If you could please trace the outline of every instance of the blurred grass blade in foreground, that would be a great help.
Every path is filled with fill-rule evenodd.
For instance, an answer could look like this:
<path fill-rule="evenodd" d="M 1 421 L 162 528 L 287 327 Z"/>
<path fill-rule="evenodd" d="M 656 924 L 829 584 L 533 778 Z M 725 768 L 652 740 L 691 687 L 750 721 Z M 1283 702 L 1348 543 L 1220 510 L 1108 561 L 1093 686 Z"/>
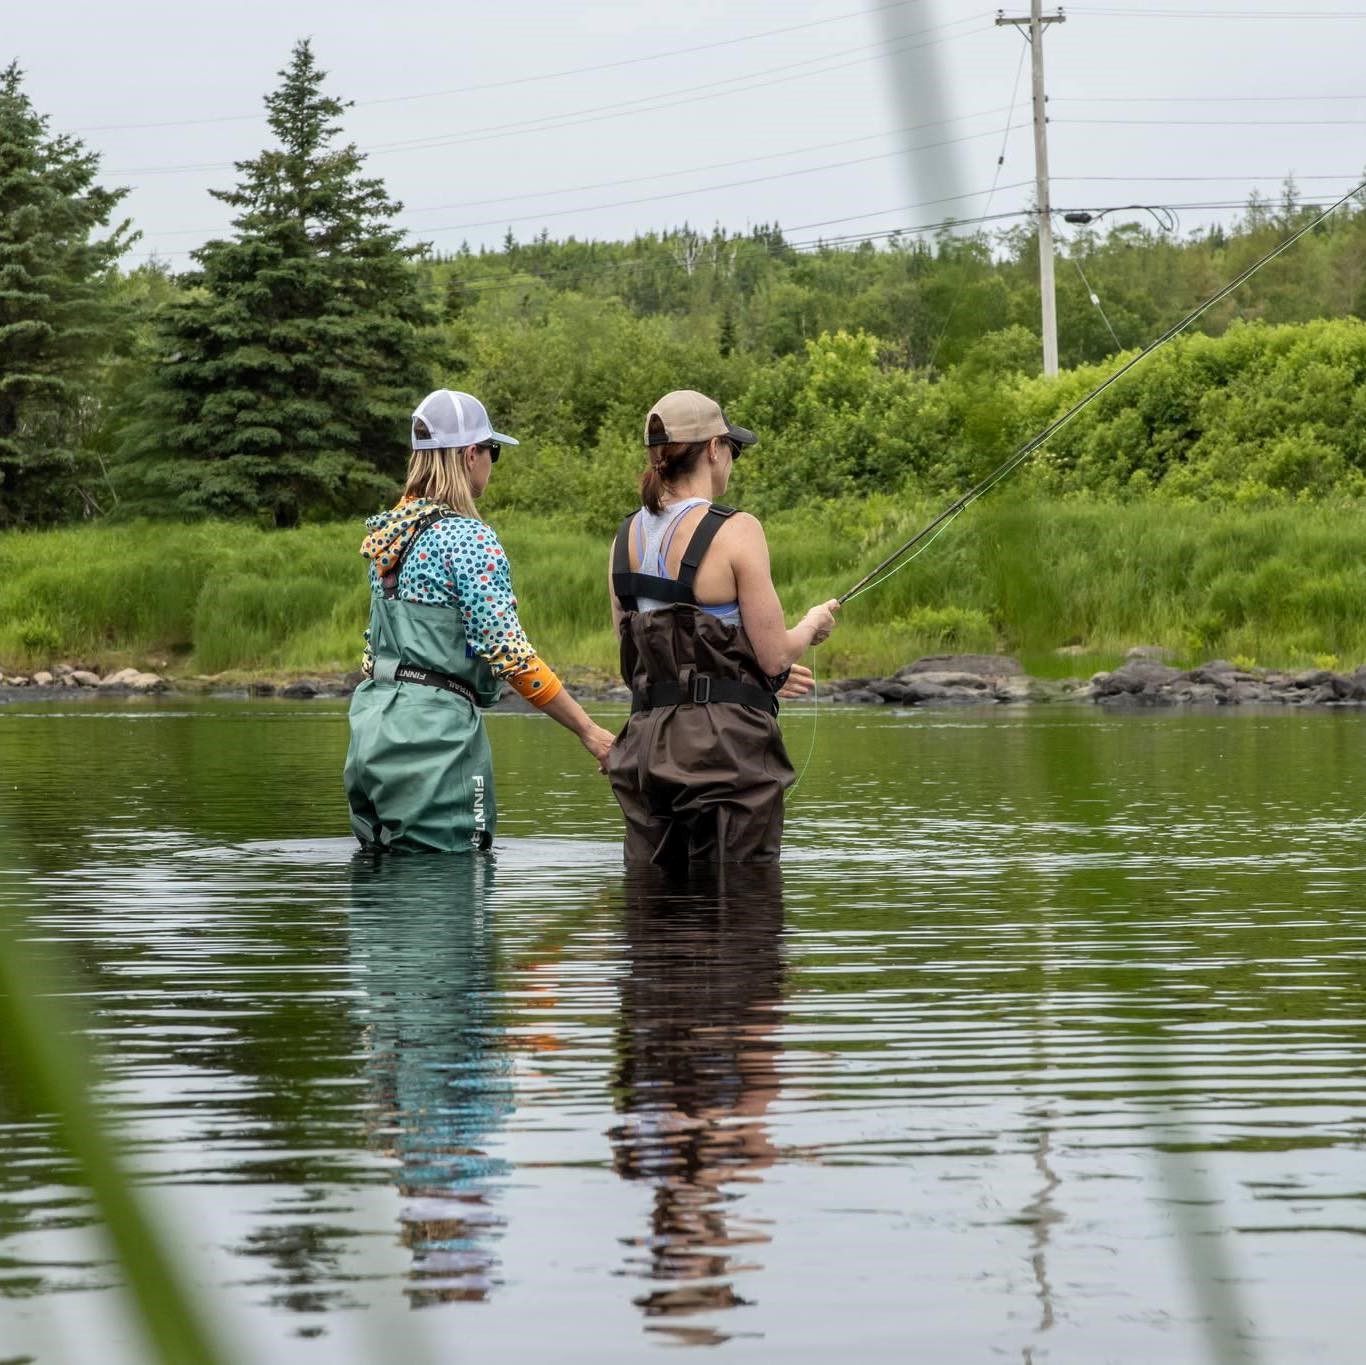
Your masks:
<path fill-rule="evenodd" d="M 228 1358 L 213 1339 L 204 1312 L 117 1155 L 115 1139 L 92 1101 L 94 1066 L 69 1013 L 58 1001 L 47 975 L 8 927 L 0 928 L 0 1032 L 17 1099 L 33 1112 L 52 1118 L 57 1139 L 71 1155 L 97 1207 L 123 1276 L 131 1305 L 146 1332 L 149 1361 L 169 1365 L 226 1365 Z"/>

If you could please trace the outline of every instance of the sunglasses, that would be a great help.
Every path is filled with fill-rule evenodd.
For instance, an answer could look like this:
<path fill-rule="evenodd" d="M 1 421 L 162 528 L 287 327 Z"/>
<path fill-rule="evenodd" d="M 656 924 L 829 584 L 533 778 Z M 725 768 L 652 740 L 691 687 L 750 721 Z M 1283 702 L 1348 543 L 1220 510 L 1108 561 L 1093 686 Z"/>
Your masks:
<path fill-rule="evenodd" d="M 497 463 L 501 450 L 501 445 L 496 442 L 485 442 L 480 444 L 479 448 L 485 450 L 489 453 L 491 463 Z"/>

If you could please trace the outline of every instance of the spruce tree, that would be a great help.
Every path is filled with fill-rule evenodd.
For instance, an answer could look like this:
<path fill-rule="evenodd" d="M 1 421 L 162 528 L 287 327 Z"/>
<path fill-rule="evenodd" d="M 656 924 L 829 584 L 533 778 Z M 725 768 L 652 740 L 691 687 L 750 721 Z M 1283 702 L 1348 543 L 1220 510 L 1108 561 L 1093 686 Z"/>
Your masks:
<path fill-rule="evenodd" d="M 409 415 L 429 384 L 434 332 L 410 262 L 424 248 L 405 244 L 389 220 L 402 207 L 389 199 L 381 181 L 361 175 L 363 158 L 354 145 L 334 146 L 344 103 L 322 92 L 324 77 L 306 40 L 297 43 L 279 88 L 265 99 L 268 122 L 280 145 L 236 166 L 241 179 L 235 190 L 211 192 L 238 211 L 233 239 L 211 241 L 192 254 L 199 268 L 180 279 L 191 292 L 161 316 L 160 358 L 137 405 L 140 413 L 125 429 L 121 446 L 142 505 L 184 515 L 255 516 L 279 526 L 370 507 L 391 491 L 406 453 L 405 429 Z"/>
<path fill-rule="evenodd" d="M 102 510 L 107 496 L 86 471 L 81 440 L 91 424 L 99 363 L 121 332 L 124 310 L 116 303 L 110 277 L 114 263 L 133 241 L 124 222 L 103 238 L 91 234 L 106 225 L 126 190 L 106 190 L 94 184 L 99 158 L 70 137 L 49 135 L 47 118 L 37 114 L 22 87 L 23 71 L 13 62 L 0 73 L 0 527 L 37 524 Z"/>

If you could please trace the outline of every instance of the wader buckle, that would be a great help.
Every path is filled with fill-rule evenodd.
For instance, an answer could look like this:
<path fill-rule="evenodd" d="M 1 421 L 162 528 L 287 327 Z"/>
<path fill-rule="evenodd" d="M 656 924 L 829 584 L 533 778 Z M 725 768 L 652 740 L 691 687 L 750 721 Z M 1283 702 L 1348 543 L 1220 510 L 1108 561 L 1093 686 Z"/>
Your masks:
<path fill-rule="evenodd" d="M 693 674 L 689 683 L 689 700 L 695 704 L 708 704 L 711 699 L 711 688 L 712 680 L 710 676 Z"/>

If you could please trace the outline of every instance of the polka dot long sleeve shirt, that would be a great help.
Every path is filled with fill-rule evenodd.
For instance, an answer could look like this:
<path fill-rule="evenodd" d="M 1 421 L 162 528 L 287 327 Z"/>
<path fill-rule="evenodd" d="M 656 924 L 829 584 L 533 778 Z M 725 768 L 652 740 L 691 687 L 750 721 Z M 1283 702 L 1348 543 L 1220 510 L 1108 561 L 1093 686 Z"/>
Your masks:
<path fill-rule="evenodd" d="M 428 528 L 403 561 L 396 591 L 402 600 L 452 608 L 460 612 L 469 650 L 486 660 L 495 674 L 536 705 L 544 705 L 562 690 L 562 683 L 536 653 L 519 621 L 507 557 L 493 529 L 483 522 L 451 514 Z M 370 571 L 372 591 L 380 591 L 378 568 L 372 560 Z"/>

